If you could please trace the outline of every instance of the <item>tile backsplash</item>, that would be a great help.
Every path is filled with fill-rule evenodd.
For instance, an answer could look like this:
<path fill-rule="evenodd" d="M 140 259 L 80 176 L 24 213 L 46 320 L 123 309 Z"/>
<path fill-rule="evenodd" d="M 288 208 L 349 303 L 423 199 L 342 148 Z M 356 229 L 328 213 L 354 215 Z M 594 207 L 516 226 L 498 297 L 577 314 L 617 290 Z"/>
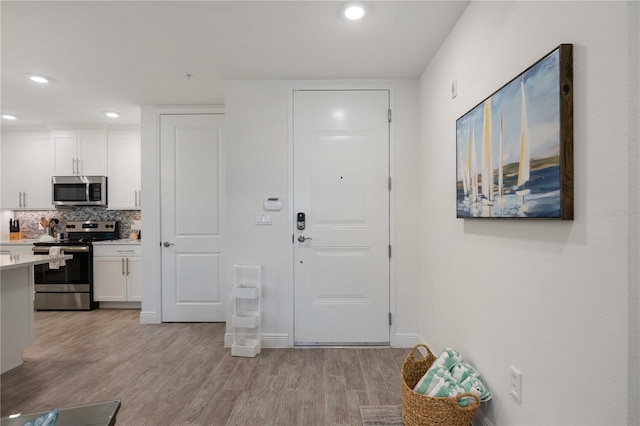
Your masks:
<path fill-rule="evenodd" d="M 142 219 L 140 210 L 107 210 L 106 207 L 73 207 L 69 209 L 65 209 L 38 211 L 13 211 L 13 219 L 20 220 L 20 228 L 24 239 L 38 238 L 44 234 L 43 230 L 39 229 L 40 218 L 44 216 L 48 220 L 54 218 L 59 220 L 59 224 L 55 225 L 54 232 L 65 232 L 65 225 L 69 221 L 102 220 L 115 220 L 119 221 L 120 229 L 120 238 L 128 238 L 134 221 Z"/>

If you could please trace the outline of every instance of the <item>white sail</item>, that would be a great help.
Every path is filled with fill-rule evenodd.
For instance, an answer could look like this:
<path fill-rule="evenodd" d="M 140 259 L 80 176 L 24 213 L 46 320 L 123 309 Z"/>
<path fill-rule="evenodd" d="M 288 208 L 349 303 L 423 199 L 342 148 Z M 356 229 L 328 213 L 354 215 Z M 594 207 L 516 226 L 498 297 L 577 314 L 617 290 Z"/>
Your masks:
<path fill-rule="evenodd" d="M 476 131 L 472 130 L 472 135 L 471 140 L 472 144 L 471 149 L 471 163 L 470 167 L 471 179 L 471 184 L 472 182 L 471 188 L 472 200 L 477 203 L 478 197 L 478 183 L 477 162 L 476 151 L 475 136 L 475 132 Z"/>
<path fill-rule="evenodd" d="M 482 143 L 482 195 L 489 200 L 493 200 L 493 171 L 491 161 L 491 97 L 484 102 L 483 140 Z"/>
<path fill-rule="evenodd" d="M 462 147 L 458 145 L 458 151 L 459 161 L 461 173 L 461 178 L 463 185 L 463 193 L 465 197 L 468 193 L 468 186 L 467 171 L 465 162 L 462 153 Z M 469 135 L 467 138 L 467 146 L 468 144 Z"/>
<path fill-rule="evenodd" d="M 500 117 L 500 128 L 499 141 L 498 176 L 498 195 L 501 199 L 503 195 L 503 183 L 504 185 L 503 178 L 503 113 L 501 110 Z"/>
<path fill-rule="evenodd" d="M 467 138 L 466 153 L 465 160 L 466 158 L 465 171 L 465 178 L 467 183 L 466 186 L 467 187 L 465 195 L 468 195 L 471 189 L 472 184 L 470 164 L 471 160 L 471 147 L 470 136 L 471 124 L 469 124 L 468 129 Z"/>
<path fill-rule="evenodd" d="M 522 102 L 521 115 L 521 133 L 519 167 L 517 185 L 518 187 L 522 187 L 530 178 L 530 154 L 527 115 L 525 90 L 523 80 L 521 80 L 521 98 Z"/>

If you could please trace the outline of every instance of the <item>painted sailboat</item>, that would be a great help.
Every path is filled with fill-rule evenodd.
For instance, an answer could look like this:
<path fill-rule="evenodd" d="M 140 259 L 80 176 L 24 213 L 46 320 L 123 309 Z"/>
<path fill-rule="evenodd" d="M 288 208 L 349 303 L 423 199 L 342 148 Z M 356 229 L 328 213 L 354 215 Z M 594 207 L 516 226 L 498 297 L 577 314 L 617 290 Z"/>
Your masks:
<path fill-rule="evenodd" d="M 500 113 L 500 123 L 499 142 L 498 165 L 498 182 L 497 187 L 498 193 L 496 199 L 500 204 L 504 204 L 503 191 L 504 181 L 503 158 L 503 110 Z"/>
<path fill-rule="evenodd" d="M 471 199 L 474 203 L 478 203 L 478 181 L 477 164 L 476 151 L 475 136 L 475 132 L 476 131 L 472 130 L 471 137 L 471 162 L 469 170 L 470 170 L 471 194 Z"/>
<path fill-rule="evenodd" d="M 524 197 L 525 195 L 530 194 L 531 190 L 525 187 L 526 182 L 528 182 L 530 178 L 530 154 L 528 126 L 527 118 L 526 99 L 523 80 L 521 80 L 521 99 L 522 103 L 521 114 L 521 126 L 520 149 L 520 156 L 518 174 L 516 195 L 517 194 Z"/>
<path fill-rule="evenodd" d="M 482 162 L 482 195 L 486 200 L 485 205 L 493 205 L 494 194 L 493 181 L 493 171 L 491 157 L 491 97 L 484 102 L 483 138 L 482 145 L 482 153 L 483 157 Z"/>
<path fill-rule="evenodd" d="M 467 144 L 465 149 L 466 151 L 466 157 L 463 157 L 462 151 L 462 147 L 459 146 L 459 151 L 458 153 L 460 166 L 462 170 L 462 175 L 461 177 L 463 185 L 463 192 L 465 201 L 468 197 L 469 193 L 469 150 L 470 134 L 470 130 L 468 127 L 467 138 Z"/>

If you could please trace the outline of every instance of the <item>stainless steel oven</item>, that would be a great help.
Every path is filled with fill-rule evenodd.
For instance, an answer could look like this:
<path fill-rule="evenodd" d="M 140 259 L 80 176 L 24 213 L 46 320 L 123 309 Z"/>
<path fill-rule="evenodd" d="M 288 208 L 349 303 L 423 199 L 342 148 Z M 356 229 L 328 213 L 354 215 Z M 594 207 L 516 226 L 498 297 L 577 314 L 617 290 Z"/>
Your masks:
<path fill-rule="evenodd" d="M 92 245 L 88 243 L 66 243 L 52 243 L 61 247 L 65 254 L 72 254 L 74 259 L 66 260 L 64 266 L 60 266 L 56 269 L 52 269 L 49 264 L 34 265 L 35 305 L 36 310 L 90 310 L 96 308 L 97 304 L 93 302 L 92 273 Z M 33 249 L 34 254 L 48 254 L 51 246 L 37 245 Z"/>
<path fill-rule="evenodd" d="M 35 302 L 35 310 L 91 310 L 97 308 L 100 303 L 93 301 L 93 248 L 92 241 L 119 239 L 119 225 L 117 221 L 71 221 L 66 224 L 67 240 L 52 242 L 39 242 L 34 244 L 33 250 L 34 254 L 49 254 L 52 247 L 57 247 L 65 253 L 73 255 L 73 259 L 65 261 L 64 266 L 60 265 L 56 268 L 46 264 L 34 266 Z"/>

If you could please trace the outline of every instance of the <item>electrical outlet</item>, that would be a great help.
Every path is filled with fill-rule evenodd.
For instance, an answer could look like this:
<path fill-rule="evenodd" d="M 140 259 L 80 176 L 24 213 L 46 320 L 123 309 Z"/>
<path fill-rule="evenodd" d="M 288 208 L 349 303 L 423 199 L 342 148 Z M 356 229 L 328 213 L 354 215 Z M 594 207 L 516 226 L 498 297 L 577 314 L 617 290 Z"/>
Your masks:
<path fill-rule="evenodd" d="M 515 398 L 518 402 L 522 403 L 522 373 L 513 366 L 511 366 L 511 375 L 510 373 L 511 381 L 511 388 L 510 392 L 511 396 Z"/>

